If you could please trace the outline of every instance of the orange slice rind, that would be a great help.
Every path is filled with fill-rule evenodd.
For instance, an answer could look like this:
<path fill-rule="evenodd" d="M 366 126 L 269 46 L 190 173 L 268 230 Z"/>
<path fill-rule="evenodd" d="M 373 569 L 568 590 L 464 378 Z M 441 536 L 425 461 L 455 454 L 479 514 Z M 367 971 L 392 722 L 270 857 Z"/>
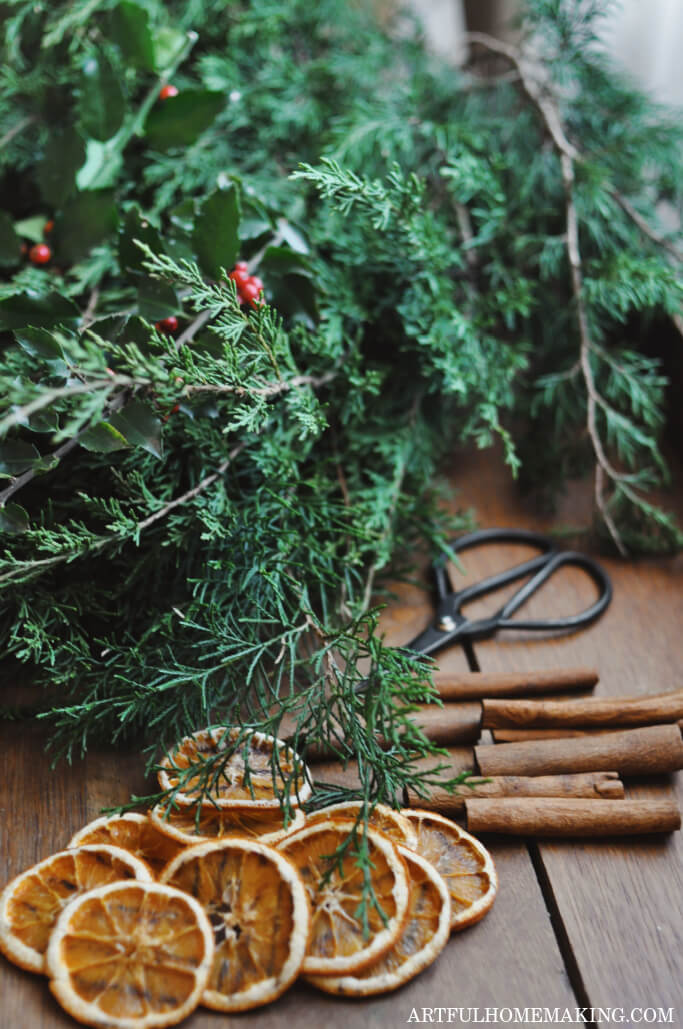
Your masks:
<path fill-rule="evenodd" d="M 392 840 L 373 829 L 357 830 L 353 821 L 330 819 L 303 828 L 278 844 L 278 849 L 293 861 L 305 884 L 311 908 L 311 934 L 303 969 L 304 974 L 323 975 L 342 975 L 356 972 L 379 958 L 396 942 L 408 910 L 409 891 L 406 865 Z M 360 866 L 354 848 L 359 843 L 366 847 L 375 902 L 382 910 L 368 902 L 363 905 L 363 870 Z M 342 845 L 347 845 L 346 852 L 334 857 Z M 364 917 L 369 931 L 365 932 Z"/>
<path fill-rule="evenodd" d="M 238 809 L 214 809 L 205 806 L 200 810 L 198 821 L 196 817 L 196 808 L 183 807 L 168 811 L 160 804 L 149 812 L 149 818 L 158 831 L 177 844 L 185 846 L 233 838 L 249 838 L 256 839 L 263 843 L 272 844 L 303 827 L 306 822 L 306 817 L 300 808 L 294 808 L 286 828 L 280 810 L 253 811 Z"/>
<path fill-rule="evenodd" d="M 494 902 L 498 887 L 497 873 L 490 853 L 477 839 L 449 819 L 434 812 L 418 809 L 404 809 L 403 813 L 411 822 L 416 830 L 418 839 L 416 851 L 434 866 L 448 886 L 451 899 L 451 931 L 458 931 L 476 923 L 488 912 Z"/>
<path fill-rule="evenodd" d="M 418 854 L 399 844 L 399 852 L 408 866 L 410 885 L 410 897 L 407 920 L 396 943 L 380 958 L 356 974 L 339 977 L 329 976 L 306 976 L 307 981 L 323 991 L 342 996 L 366 996 L 389 992 L 401 986 L 424 970 L 437 958 L 447 943 L 450 933 L 451 911 L 450 895 L 445 882 L 431 864 Z"/>
<path fill-rule="evenodd" d="M 417 839 L 416 833 L 410 821 L 401 812 L 379 802 L 371 809 L 368 820 L 370 826 L 390 837 L 395 843 L 404 845 L 414 849 Z M 355 820 L 360 817 L 363 806 L 362 801 L 346 801 L 322 808 L 307 815 L 307 824 L 311 824 L 331 818 L 340 818 L 346 820 Z"/>
<path fill-rule="evenodd" d="M 119 847 L 128 851 L 147 863 L 157 877 L 166 863 L 178 853 L 180 846 L 172 840 L 168 834 L 164 834 L 147 815 L 134 812 L 128 812 L 123 814 L 100 817 L 87 824 L 74 835 L 67 846 L 71 848 L 87 844 L 106 844 Z"/>
<path fill-rule="evenodd" d="M 292 863 L 275 849 L 253 840 L 230 839 L 190 847 L 173 859 L 163 874 L 163 881 L 191 894 L 208 914 L 215 936 L 215 955 L 208 983 L 202 995 L 202 1004 L 216 1010 L 235 1012 L 249 1010 L 273 1001 L 283 993 L 300 973 L 307 948 L 310 920 L 306 890 Z"/>
<path fill-rule="evenodd" d="M 264 733 L 219 727 L 199 731 L 181 740 L 174 749 L 161 759 L 158 780 L 163 791 L 174 791 L 173 802 L 182 806 L 195 806 L 198 802 L 211 807 L 259 810 L 273 810 L 280 807 L 280 796 L 287 796 L 290 806 L 294 807 L 304 803 L 311 794 L 310 776 L 301 758 L 284 742 Z M 204 777 L 202 766 L 210 761 L 212 765 Z M 221 757 L 224 752 L 226 756 L 217 766 L 212 759 Z M 191 775 L 187 769 L 197 769 Z"/>
<path fill-rule="evenodd" d="M 62 909 L 78 895 L 100 885 L 125 879 L 152 880 L 150 869 L 143 861 L 123 849 L 106 845 L 89 845 L 63 851 L 54 854 L 26 870 L 9 882 L 0 895 L 0 949 L 12 962 L 29 971 L 40 972 L 45 971 L 45 955 L 52 930 Z"/>
<path fill-rule="evenodd" d="M 91 1026 L 105 1026 L 109 1029 L 150 1029 L 175 1024 L 192 1012 L 199 1002 L 211 970 L 213 955 L 213 933 L 207 916 L 193 898 L 168 886 L 153 882 L 114 882 L 82 894 L 62 911 L 50 939 L 46 961 L 51 990 L 62 1007 L 77 1020 Z"/>

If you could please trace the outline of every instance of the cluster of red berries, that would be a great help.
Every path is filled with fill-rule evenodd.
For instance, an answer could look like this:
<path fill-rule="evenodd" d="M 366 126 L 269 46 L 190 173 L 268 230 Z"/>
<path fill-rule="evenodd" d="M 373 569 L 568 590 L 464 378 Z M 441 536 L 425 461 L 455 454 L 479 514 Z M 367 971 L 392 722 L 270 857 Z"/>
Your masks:
<path fill-rule="evenodd" d="M 237 261 L 234 268 L 230 273 L 228 277 L 235 282 L 241 303 L 249 303 L 254 307 L 263 302 L 262 292 L 264 288 L 262 280 L 256 276 L 249 274 L 247 262 L 243 261 Z"/>
<path fill-rule="evenodd" d="M 159 331 L 171 334 L 175 333 L 178 328 L 178 320 L 176 316 L 171 315 L 155 323 L 155 328 Z"/>

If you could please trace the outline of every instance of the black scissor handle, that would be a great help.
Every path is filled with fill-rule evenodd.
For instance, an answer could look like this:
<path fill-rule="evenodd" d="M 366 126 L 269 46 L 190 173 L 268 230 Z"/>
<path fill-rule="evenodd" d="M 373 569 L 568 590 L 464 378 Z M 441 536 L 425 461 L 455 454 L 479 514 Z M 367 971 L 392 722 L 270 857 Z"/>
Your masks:
<path fill-rule="evenodd" d="M 583 554 L 571 551 L 560 551 L 547 556 L 545 563 L 533 577 L 519 589 L 493 617 L 499 629 L 513 628 L 534 631 L 559 629 L 568 630 L 589 624 L 600 616 L 610 603 L 612 596 L 612 584 L 607 572 L 594 560 Z M 599 593 L 598 599 L 591 606 L 576 614 L 554 619 L 523 620 L 509 618 L 562 566 L 571 566 L 578 567 L 585 571 L 598 587 Z"/>
<path fill-rule="evenodd" d="M 538 533 L 520 529 L 488 529 L 468 534 L 455 540 L 451 547 L 455 553 L 480 545 L 490 543 L 521 543 L 533 546 L 542 551 L 537 556 L 458 591 L 453 590 L 446 568 L 446 557 L 442 556 L 435 562 L 434 569 L 440 611 L 444 613 L 447 606 L 451 615 L 460 617 L 452 637 L 459 636 L 475 639 L 492 635 L 499 629 L 513 629 L 533 631 L 570 630 L 589 624 L 601 615 L 611 601 L 612 585 L 606 571 L 593 559 L 578 552 L 557 550 L 552 540 Z M 599 593 L 598 599 L 584 611 L 563 618 L 522 620 L 510 618 L 562 566 L 575 566 L 585 571 L 598 587 Z M 461 616 L 461 607 L 471 601 L 528 576 L 532 576 L 506 602 L 501 608 L 490 617 L 472 622 Z"/>
<path fill-rule="evenodd" d="M 475 531 L 459 537 L 450 544 L 450 550 L 456 553 L 489 543 L 521 543 L 533 546 L 541 551 L 540 555 L 495 575 L 471 585 L 460 591 L 455 590 L 447 571 L 447 554 L 442 554 L 433 562 L 437 598 L 440 602 L 457 593 L 460 606 L 465 603 L 494 591 L 509 583 L 525 577 L 546 563 L 548 553 L 555 551 L 554 543 L 546 536 L 525 529 L 499 529 L 495 528 Z"/>

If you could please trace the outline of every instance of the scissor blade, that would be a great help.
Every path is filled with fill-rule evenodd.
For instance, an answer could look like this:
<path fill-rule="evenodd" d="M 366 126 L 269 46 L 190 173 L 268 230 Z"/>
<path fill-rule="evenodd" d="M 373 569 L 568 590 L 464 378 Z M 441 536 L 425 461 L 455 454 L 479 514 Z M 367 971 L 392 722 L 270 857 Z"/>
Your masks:
<path fill-rule="evenodd" d="M 429 655 L 437 651 L 448 643 L 454 636 L 453 630 L 445 631 L 439 630 L 434 625 L 430 626 L 407 644 L 402 645 L 401 649 L 407 651 L 412 651 L 416 652 L 416 656 L 425 655 Z"/>

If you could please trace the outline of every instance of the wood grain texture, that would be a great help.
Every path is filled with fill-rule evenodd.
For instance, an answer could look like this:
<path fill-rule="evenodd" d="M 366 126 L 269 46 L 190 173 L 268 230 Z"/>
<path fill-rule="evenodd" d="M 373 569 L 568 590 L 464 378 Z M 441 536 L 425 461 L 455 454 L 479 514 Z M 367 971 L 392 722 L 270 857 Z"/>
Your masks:
<path fill-rule="evenodd" d="M 555 907 L 589 1002 L 595 1006 L 674 1006 L 677 1019 L 683 1023 L 683 832 L 659 838 L 625 838 L 621 841 L 541 842 L 534 846 L 550 904 Z M 610 696 L 655 694 L 679 687 L 683 659 L 683 635 L 681 631 L 681 598 L 683 594 L 683 558 L 627 561 L 600 558 L 612 577 L 615 596 L 606 614 L 589 628 L 569 636 L 543 639 L 515 632 L 476 645 L 476 654 L 482 671 L 492 673 L 583 664 L 595 665 L 601 676 L 595 695 Z M 552 521 L 540 518 L 529 503 L 521 501 L 509 476 L 502 475 L 495 455 L 460 454 L 454 465 L 464 503 L 476 506 L 483 527 L 515 525 L 547 532 Z M 525 610 L 544 615 L 571 614 L 595 599 L 595 588 L 583 577 L 566 570 Z M 465 556 L 468 577 L 456 576 L 458 583 L 490 573 L 529 555 L 518 548 L 497 548 L 498 552 L 469 551 Z M 629 797 L 670 797 L 672 786 L 683 805 L 683 775 L 679 774 L 628 785 Z M 555 518 L 554 525 L 585 522 L 590 500 L 590 487 L 568 491 Z"/>

